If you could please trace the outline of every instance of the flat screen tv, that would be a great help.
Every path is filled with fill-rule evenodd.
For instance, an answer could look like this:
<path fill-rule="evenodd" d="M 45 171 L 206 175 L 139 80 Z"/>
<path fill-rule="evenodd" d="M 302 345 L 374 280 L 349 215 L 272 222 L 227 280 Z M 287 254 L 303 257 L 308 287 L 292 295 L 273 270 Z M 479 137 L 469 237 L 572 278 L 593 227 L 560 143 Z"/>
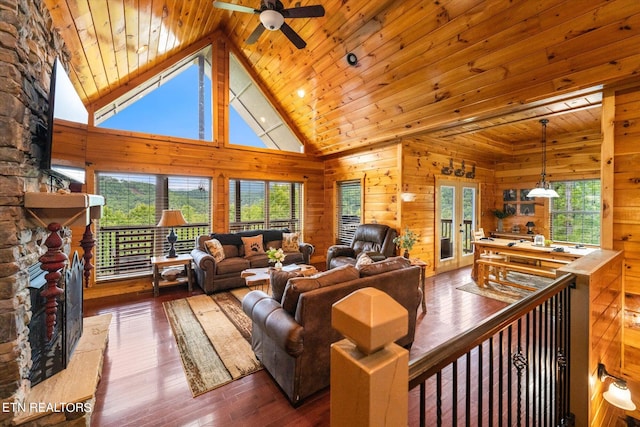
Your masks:
<path fill-rule="evenodd" d="M 55 120 L 58 119 L 84 124 L 88 124 L 88 113 L 80 97 L 77 93 L 59 59 L 57 57 L 53 64 L 50 83 L 49 98 L 49 105 L 47 129 L 40 166 L 41 169 L 53 175 L 61 176 L 74 182 L 84 183 L 84 169 L 71 167 L 58 164 L 52 157 L 53 138 L 55 131 Z"/>

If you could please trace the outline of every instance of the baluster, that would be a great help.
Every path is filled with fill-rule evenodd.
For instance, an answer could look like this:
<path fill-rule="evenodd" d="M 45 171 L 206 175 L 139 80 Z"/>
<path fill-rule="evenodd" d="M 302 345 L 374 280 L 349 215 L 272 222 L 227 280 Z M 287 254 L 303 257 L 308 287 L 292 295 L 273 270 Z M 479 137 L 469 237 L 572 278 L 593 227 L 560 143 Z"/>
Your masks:
<path fill-rule="evenodd" d="M 95 239 L 93 238 L 93 234 L 91 226 L 92 222 L 90 221 L 87 225 L 80 244 L 84 251 L 83 255 L 84 263 L 84 286 L 88 288 L 91 271 L 95 266 L 90 262 L 93 257 L 93 249 L 95 245 Z"/>
<path fill-rule="evenodd" d="M 62 227 L 59 223 L 49 223 L 47 228 L 51 232 L 44 243 L 49 250 L 38 259 L 41 263 L 41 269 L 48 272 L 45 276 L 46 284 L 46 288 L 41 294 L 47 301 L 45 306 L 47 335 L 47 339 L 50 340 L 52 336 L 56 321 L 58 303 L 57 300 L 58 296 L 63 293 L 63 290 L 57 286 L 61 275 L 60 270 L 66 266 L 68 262 L 68 257 L 62 250 L 63 242 L 59 232 Z"/>

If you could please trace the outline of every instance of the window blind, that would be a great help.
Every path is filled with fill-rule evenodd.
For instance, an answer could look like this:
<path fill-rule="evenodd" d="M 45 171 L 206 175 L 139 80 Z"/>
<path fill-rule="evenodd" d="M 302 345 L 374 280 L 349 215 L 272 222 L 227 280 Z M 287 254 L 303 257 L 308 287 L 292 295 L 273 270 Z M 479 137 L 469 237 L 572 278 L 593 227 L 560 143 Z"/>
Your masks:
<path fill-rule="evenodd" d="M 338 202 L 337 211 L 337 240 L 339 244 L 350 245 L 352 241 L 357 227 L 361 222 L 361 203 L 362 197 L 361 182 L 358 180 L 351 180 L 349 181 L 342 181 L 337 183 L 338 194 L 337 195 Z"/>

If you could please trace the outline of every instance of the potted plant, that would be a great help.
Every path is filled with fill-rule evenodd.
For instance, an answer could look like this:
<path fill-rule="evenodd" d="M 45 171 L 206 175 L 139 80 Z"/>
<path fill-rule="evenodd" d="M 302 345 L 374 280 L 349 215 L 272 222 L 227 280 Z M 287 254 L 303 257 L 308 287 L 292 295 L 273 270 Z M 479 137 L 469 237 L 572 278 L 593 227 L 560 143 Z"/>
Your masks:
<path fill-rule="evenodd" d="M 512 213 L 506 210 L 494 209 L 492 209 L 491 212 L 497 219 L 497 231 L 502 232 L 503 230 L 503 219 L 508 217 L 512 215 Z"/>
<path fill-rule="evenodd" d="M 408 259 L 409 257 L 409 252 L 413 247 L 417 240 L 417 236 L 410 229 L 406 228 L 404 233 L 398 236 L 393 239 L 393 243 L 398 247 L 404 250 L 403 256 Z"/>

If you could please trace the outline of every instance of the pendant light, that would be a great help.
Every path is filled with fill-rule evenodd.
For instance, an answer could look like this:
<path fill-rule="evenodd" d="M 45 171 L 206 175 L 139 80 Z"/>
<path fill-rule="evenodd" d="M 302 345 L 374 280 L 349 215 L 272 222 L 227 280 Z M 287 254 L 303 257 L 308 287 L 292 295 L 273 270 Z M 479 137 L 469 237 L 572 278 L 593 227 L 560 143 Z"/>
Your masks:
<path fill-rule="evenodd" d="M 538 197 L 551 198 L 555 198 L 559 197 L 558 193 L 550 187 L 550 184 L 546 180 L 546 127 L 549 120 L 547 119 L 541 119 L 540 122 L 542 125 L 542 165 L 541 180 L 536 184 L 536 188 L 532 189 L 528 194 L 527 197 L 532 198 Z"/>

